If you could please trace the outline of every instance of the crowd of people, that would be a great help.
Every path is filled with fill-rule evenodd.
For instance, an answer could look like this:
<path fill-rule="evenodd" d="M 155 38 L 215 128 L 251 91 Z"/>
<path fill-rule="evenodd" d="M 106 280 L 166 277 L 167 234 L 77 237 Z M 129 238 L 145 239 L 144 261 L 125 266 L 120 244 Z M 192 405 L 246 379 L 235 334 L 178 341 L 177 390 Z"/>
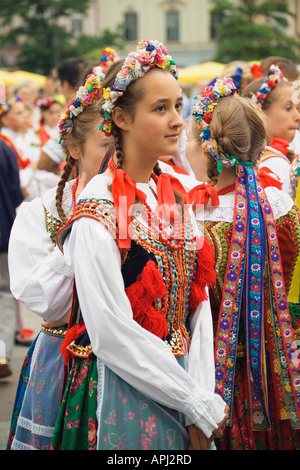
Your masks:
<path fill-rule="evenodd" d="M 22 97 L 21 87 L 0 106 L 0 160 L 1 274 L 9 283 L 18 321 L 5 322 L 5 311 L 1 311 L 0 340 L 6 345 L 4 358 L 0 358 L 0 376 L 9 375 L 12 345 L 15 338 L 32 343 L 24 360 L 17 389 L 7 448 L 13 450 L 291 450 L 300 449 L 300 363 L 297 350 L 300 331 L 300 177 L 298 67 L 283 57 L 269 57 L 254 65 L 238 61 L 226 65 L 222 74 L 203 86 L 192 102 L 183 96 L 176 63 L 161 42 L 145 40 L 123 59 L 112 49 L 107 47 L 96 65 L 79 58 L 65 61 L 53 73 L 61 88 L 51 94 L 29 95 L 31 102 Z M 41 317 L 41 329 L 36 336 L 22 324 L 21 304 Z"/>

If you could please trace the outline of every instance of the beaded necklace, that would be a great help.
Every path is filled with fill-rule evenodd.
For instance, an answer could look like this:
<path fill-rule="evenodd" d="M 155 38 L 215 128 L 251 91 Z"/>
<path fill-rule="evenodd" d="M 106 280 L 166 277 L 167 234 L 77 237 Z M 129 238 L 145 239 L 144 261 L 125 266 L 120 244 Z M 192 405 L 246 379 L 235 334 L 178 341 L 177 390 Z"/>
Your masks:
<path fill-rule="evenodd" d="M 229 193 L 235 190 L 236 183 L 234 183 L 218 190 L 218 195 L 224 195 Z"/>
<path fill-rule="evenodd" d="M 146 201 L 146 197 L 144 197 L 142 201 L 144 206 L 143 211 L 143 215 L 147 221 L 149 227 L 153 228 L 157 227 L 159 230 L 155 230 L 158 234 L 159 238 L 161 242 L 166 244 L 169 248 L 174 250 L 178 250 L 182 249 L 185 241 L 185 225 L 182 221 L 178 219 L 174 219 L 174 229 L 172 235 L 166 227 L 170 228 L 170 223 L 166 221 L 163 221 L 160 215 L 159 204 L 154 212 Z M 114 175 L 117 169 L 116 165 L 112 158 L 108 162 L 108 167 L 112 174 Z M 151 177 L 153 181 L 157 184 L 159 177 L 152 172 Z"/>
<path fill-rule="evenodd" d="M 79 181 L 79 175 L 75 180 L 72 187 L 72 196 L 73 206 L 75 205 L 76 201 L 76 192 L 78 187 Z"/>

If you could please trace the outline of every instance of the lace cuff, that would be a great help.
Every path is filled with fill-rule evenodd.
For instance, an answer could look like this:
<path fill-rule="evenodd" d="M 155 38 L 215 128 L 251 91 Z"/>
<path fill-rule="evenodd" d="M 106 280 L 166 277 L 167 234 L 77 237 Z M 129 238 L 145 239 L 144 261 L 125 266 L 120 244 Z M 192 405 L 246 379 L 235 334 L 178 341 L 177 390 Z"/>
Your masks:
<path fill-rule="evenodd" d="M 185 420 L 186 426 L 194 424 L 203 431 L 207 438 L 211 437 L 213 431 L 217 428 L 219 423 L 221 422 L 225 415 L 224 411 L 225 407 L 225 403 L 219 395 L 212 392 L 204 392 L 202 391 L 200 399 L 198 394 L 194 394 L 189 403 L 186 403 L 186 412 L 185 410 L 186 418 Z"/>
<path fill-rule="evenodd" d="M 53 251 L 48 255 L 48 267 L 57 273 L 67 277 L 71 277 L 75 274 L 72 268 L 66 264 L 66 262 L 64 256 L 61 252 L 58 247 L 55 247 Z"/>

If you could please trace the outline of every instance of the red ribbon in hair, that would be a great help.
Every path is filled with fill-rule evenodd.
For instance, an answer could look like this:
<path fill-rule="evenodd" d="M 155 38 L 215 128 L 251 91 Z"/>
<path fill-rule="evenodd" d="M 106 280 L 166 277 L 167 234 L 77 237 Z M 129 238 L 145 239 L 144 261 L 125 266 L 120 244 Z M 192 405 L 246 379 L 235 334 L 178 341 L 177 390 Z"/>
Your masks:
<path fill-rule="evenodd" d="M 288 146 L 289 148 L 290 143 L 288 140 L 280 138 L 275 138 L 270 141 L 269 146 L 279 151 L 286 156 L 288 151 Z"/>
<path fill-rule="evenodd" d="M 282 189 L 283 184 L 275 173 L 273 173 L 270 169 L 266 167 L 261 167 L 258 171 L 259 180 L 264 188 L 272 186 L 279 188 L 277 189 Z"/>
<path fill-rule="evenodd" d="M 211 205 L 214 206 L 218 206 L 219 204 L 219 199 L 218 194 L 213 184 L 207 184 L 203 183 L 195 187 L 188 193 L 191 203 L 195 202 L 197 206 L 198 205 L 203 205 L 207 204 L 207 203 L 210 197 L 211 199 Z"/>

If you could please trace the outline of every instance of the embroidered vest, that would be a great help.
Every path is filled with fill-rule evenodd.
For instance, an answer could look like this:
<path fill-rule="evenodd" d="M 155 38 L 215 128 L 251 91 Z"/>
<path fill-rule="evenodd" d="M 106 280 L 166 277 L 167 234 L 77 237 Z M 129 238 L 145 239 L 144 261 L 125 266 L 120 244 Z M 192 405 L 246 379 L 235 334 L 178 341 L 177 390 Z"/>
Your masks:
<path fill-rule="evenodd" d="M 121 258 L 121 269 L 127 295 L 131 303 L 133 314 L 133 319 L 146 329 L 159 337 L 169 345 L 174 355 L 183 357 L 187 352 L 191 341 L 189 319 L 193 313 L 198 303 L 207 298 L 206 286 L 214 281 L 214 272 L 212 251 L 204 236 L 202 248 L 197 249 L 197 244 L 188 221 L 185 227 L 185 242 L 180 250 L 173 250 L 133 217 L 128 231 L 132 240 L 130 249 L 120 248 Z M 58 234 L 57 245 L 62 246 L 64 239 L 74 220 L 84 216 L 93 218 L 104 224 L 116 240 L 118 235 L 114 205 L 110 201 L 93 199 L 81 201 L 76 205 L 73 216 L 63 229 Z M 82 341 L 84 334 L 84 326 L 82 332 L 78 326 L 74 330 L 75 336 L 80 332 Z M 76 339 L 72 344 L 72 352 L 69 344 L 66 348 L 74 355 L 74 343 L 80 343 Z"/>

